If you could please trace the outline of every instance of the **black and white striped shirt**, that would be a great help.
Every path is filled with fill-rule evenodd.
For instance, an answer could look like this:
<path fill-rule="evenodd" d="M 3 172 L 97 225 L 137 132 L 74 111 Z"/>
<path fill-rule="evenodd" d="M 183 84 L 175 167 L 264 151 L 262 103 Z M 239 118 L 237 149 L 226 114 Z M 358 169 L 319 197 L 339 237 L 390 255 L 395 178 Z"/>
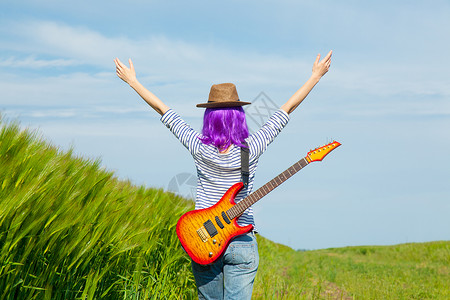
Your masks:
<path fill-rule="evenodd" d="M 161 117 L 162 123 L 168 127 L 172 132 L 190 152 L 194 159 L 197 171 L 197 180 L 196 209 L 201 209 L 210 207 L 220 200 L 227 190 L 234 184 L 241 181 L 241 156 L 240 147 L 232 145 L 227 153 L 219 153 L 216 146 L 203 144 L 200 139 L 201 134 L 193 129 L 174 111 L 170 109 Z M 249 146 L 249 180 L 247 189 L 243 189 L 236 195 L 235 202 L 237 203 L 251 193 L 255 174 L 259 158 L 269 145 L 289 121 L 289 115 L 279 108 L 257 132 L 249 136 L 246 140 Z M 255 226 L 252 207 L 250 207 L 238 218 L 238 224 L 242 226 L 250 224 Z"/>

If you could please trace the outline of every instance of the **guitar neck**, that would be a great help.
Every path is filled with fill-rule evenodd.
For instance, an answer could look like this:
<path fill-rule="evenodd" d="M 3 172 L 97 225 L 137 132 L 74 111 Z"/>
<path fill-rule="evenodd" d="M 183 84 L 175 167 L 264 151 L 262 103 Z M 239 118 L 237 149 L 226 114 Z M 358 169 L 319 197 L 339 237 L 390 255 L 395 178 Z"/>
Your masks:
<path fill-rule="evenodd" d="M 306 157 L 300 160 L 284 171 L 270 181 L 248 196 L 239 202 L 227 211 L 227 215 L 232 219 L 239 216 L 248 208 L 262 198 L 296 173 L 309 164 L 308 159 L 307 161 Z"/>

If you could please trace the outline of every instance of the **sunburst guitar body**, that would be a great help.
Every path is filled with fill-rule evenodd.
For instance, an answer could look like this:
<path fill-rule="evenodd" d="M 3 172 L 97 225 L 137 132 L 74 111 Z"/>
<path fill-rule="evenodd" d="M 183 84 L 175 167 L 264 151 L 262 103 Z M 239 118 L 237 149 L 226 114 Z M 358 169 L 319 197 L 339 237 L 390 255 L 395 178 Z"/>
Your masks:
<path fill-rule="evenodd" d="M 243 182 L 236 183 L 228 189 L 228 190 L 216 204 L 208 208 L 189 211 L 180 217 L 177 224 L 176 231 L 179 239 L 183 247 L 192 260 L 199 264 L 206 265 L 213 263 L 222 256 L 230 242 L 237 236 L 248 233 L 253 229 L 253 225 L 241 226 L 237 224 L 238 217 L 248 208 L 312 161 L 320 161 L 330 152 L 342 144 L 335 141 L 328 144 L 310 151 L 307 156 L 302 159 L 257 190 L 236 204 L 234 200 L 236 196 L 243 187 Z"/>

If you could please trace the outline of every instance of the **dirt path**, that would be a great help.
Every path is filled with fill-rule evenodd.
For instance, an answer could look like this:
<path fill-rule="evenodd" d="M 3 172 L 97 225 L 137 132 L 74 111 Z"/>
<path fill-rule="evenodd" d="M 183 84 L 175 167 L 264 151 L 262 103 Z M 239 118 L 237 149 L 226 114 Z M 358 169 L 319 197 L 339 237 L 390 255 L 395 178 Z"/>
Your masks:
<path fill-rule="evenodd" d="M 354 298 L 345 291 L 338 287 L 335 283 L 331 282 L 324 282 L 325 290 L 321 292 L 320 296 L 324 299 L 338 299 L 351 300 Z"/>

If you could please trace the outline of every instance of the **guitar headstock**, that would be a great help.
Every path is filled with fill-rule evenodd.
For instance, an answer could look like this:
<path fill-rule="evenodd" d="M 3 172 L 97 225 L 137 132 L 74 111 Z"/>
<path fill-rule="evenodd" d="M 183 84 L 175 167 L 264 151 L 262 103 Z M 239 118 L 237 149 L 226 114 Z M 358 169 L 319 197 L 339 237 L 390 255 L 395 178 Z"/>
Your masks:
<path fill-rule="evenodd" d="M 326 145 L 322 146 L 310 151 L 307 155 L 306 158 L 309 164 L 310 163 L 316 161 L 321 161 L 327 155 L 336 148 L 341 145 L 339 142 L 335 141 L 332 142 Z"/>

